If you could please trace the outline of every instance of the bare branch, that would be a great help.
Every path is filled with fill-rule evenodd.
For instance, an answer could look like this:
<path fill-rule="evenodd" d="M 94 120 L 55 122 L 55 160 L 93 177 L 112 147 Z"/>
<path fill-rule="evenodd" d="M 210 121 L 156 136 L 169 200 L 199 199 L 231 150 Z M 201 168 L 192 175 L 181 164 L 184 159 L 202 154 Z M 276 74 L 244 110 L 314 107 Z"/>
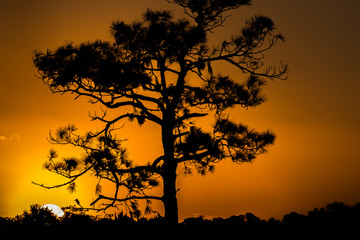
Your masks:
<path fill-rule="evenodd" d="M 97 199 L 96 199 L 91 203 L 89 204 L 92 206 L 98 202 L 98 201 L 103 200 L 109 200 L 115 202 L 125 202 L 131 200 L 139 200 L 143 199 L 147 200 L 150 199 L 154 200 L 158 200 L 162 201 L 163 199 L 162 197 L 154 196 L 133 196 L 125 198 L 119 199 L 115 198 L 107 197 L 103 195 L 99 195 Z"/>

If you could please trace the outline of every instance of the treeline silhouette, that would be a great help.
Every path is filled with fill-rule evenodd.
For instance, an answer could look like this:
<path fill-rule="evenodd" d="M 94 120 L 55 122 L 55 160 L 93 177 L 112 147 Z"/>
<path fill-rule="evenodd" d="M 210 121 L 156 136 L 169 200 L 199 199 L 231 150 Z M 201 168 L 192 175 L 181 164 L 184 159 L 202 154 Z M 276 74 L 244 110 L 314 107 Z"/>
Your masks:
<path fill-rule="evenodd" d="M 351 230 L 360 229 L 360 202 L 352 207 L 340 202 L 334 202 L 320 209 L 316 208 L 306 215 L 293 212 L 285 215 L 281 221 L 274 218 L 267 220 L 263 220 L 251 213 L 247 213 L 243 215 L 232 216 L 228 218 L 219 218 L 207 219 L 203 216 L 187 218 L 182 222 L 178 224 L 178 227 L 185 232 L 194 231 L 198 233 L 202 231 L 215 231 L 220 229 L 230 233 L 236 231 L 249 229 L 256 230 L 276 231 L 293 230 L 314 230 L 315 228 L 325 230 L 344 229 Z M 23 229 L 28 229 L 46 231 L 69 229 L 69 230 L 82 228 L 84 231 L 89 230 L 127 230 L 135 228 L 139 230 L 150 227 L 156 229 L 163 227 L 164 219 L 160 217 L 134 219 L 121 212 L 103 217 L 94 216 L 79 208 L 72 206 L 63 209 L 65 213 L 63 217 L 58 217 L 46 208 L 43 208 L 39 205 L 35 204 L 30 206 L 30 210 L 23 213 L 12 218 L 8 217 L 0 217 L 0 231 L 6 230 L 15 231 Z"/>

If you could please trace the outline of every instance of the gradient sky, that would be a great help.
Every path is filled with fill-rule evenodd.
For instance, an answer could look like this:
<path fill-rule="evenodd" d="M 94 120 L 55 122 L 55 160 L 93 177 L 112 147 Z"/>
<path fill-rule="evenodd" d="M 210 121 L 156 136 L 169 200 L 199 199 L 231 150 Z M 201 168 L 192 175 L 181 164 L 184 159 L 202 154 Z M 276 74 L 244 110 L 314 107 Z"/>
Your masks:
<path fill-rule="evenodd" d="M 209 217 L 227 217 L 251 212 L 262 218 L 279 218 L 292 211 L 303 213 L 335 201 L 353 204 L 360 202 L 360 102 L 359 97 L 360 81 L 359 77 L 360 35 L 360 1 L 312 0 L 293 1 L 285 0 L 253 0 L 253 5 L 231 12 L 232 16 L 213 39 L 221 41 L 240 29 L 246 19 L 255 14 L 262 14 L 272 18 L 280 31 L 285 35 L 286 42 L 280 44 L 269 53 L 268 63 L 277 63 L 281 60 L 290 66 L 289 80 L 269 82 L 264 91 L 269 101 L 252 110 L 234 109 L 231 117 L 259 130 L 272 129 L 277 135 L 276 141 L 267 154 L 260 156 L 251 164 L 236 165 L 227 160 L 217 166 L 215 173 L 204 176 L 179 176 L 178 183 L 179 214 L 181 219 L 202 214 Z M 94 197 L 93 179 L 89 177 L 80 181 L 78 190 L 71 195 L 66 189 L 48 190 L 32 185 L 31 180 L 46 183 L 60 183 L 62 179 L 53 175 L 42 168 L 51 146 L 46 139 L 50 130 L 72 122 L 82 130 L 96 127 L 95 123 L 89 121 L 88 112 L 98 108 L 89 105 L 85 98 L 76 100 L 70 95 L 53 95 L 36 76 L 36 70 L 32 64 L 32 49 L 56 48 L 67 41 L 79 42 L 98 39 L 110 40 L 109 28 L 113 20 L 119 19 L 129 21 L 139 19 L 146 8 L 159 9 L 174 9 L 177 16 L 181 16 L 181 9 L 169 4 L 164 0 L 97 0 L 64 0 L 60 1 L 38 0 L 0 0 L 0 216 L 15 216 L 33 204 L 53 203 L 63 207 L 74 203 L 74 199 L 80 199 L 83 206 L 89 204 Z M 147 124 L 142 129 L 127 123 L 121 134 L 130 141 L 126 142 L 131 159 L 150 158 L 161 152 L 160 140 L 155 141 L 159 129 Z M 225 66 L 217 70 L 235 77 L 239 73 Z M 68 155 L 75 153 L 72 149 L 59 148 Z"/>

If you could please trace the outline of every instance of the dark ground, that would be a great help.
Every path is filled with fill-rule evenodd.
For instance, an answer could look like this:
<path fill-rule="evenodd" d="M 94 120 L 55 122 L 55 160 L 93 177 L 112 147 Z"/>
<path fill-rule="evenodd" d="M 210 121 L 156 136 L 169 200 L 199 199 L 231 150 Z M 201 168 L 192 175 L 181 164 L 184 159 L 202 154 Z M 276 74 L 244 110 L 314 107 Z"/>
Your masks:
<path fill-rule="evenodd" d="M 170 226 L 164 223 L 161 218 L 147 219 L 143 218 L 136 221 L 123 214 L 120 214 L 105 218 L 99 218 L 83 213 L 66 212 L 62 218 L 58 218 L 46 209 L 42 209 L 39 205 L 34 205 L 30 206 L 30 211 L 24 211 L 24 213 L 13 218 L 0 218 L 0 232 L 9 234 L 22 236 L 24 233 L 32 235 L 54 237 L 66 236 L 79 237 L 92 237 L 99 236 L 104 237 L 113 234 L 120 237 L 125 235 L 132 236 L 136 239 L 144 237 L 149 238 L 158 238 L 191 237 L 190 239 L 201 237 L 221 237 L 221 239 L 238 239 L 252 237 L 256 239 L 265 237 L 269 237 L 285 239 L 296 239 L 301 238 L 308 239 L 340 236 L 343 239 L 350 239 L 345 236 L 351 236 L 351 239 L 359 239 L 360 233 L 360 202 L 354 206 L 348 206 L 342 203 L 335 202 L 323 208 L 313 210 L 304 215 L 293 212 L 284 216 L 282 220 L 277 220 L 273 218 L 266 220 L 262 220 L 251 213 L 225 218 L 221 218 L 205 219 L 204 217 L 188 218 L 176 226 Z"/>

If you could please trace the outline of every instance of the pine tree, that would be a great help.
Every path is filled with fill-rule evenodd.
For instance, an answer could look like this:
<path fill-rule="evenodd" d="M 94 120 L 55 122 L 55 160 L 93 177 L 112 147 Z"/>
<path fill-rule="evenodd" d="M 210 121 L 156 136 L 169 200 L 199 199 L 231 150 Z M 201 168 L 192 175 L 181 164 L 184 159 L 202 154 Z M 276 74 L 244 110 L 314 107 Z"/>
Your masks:
<path fill-rule="evenodd" d="M 215 164 L 227 158 L 236 163 L 250 162 L 258 155 L 266 152 L 268 146 L 274 143 L 275 135 L 270 131 L 258 132 L 230 119 L 228 110 L 235 107 L 250 108 L 262 104 L 264 100 L 261 90 L 266 80 L 285 79 L 288 71 L 287 65 L 279 65 L 266 67 L 264 54 L 280 40 L 284 40 L 283 35 L 275 33 L 274 22 L 268 17 L 257 15 L 247 21 L 239 33 L 213 47 L 209 42 L 209 38 L 218 27 L 223 26 L 228 16 L 228 11 L 250 4 L 250 0 L 219 1 L 215 0 L 169 0 L 168 2 L 182 7 L 186 18 L 175 19 L 170 11 L 160 11 L 146 10 L 141 21 L 126 23 L 122 21 L 112 22 L 111 31 L 114 41 L 95 41 L 78 44 L 68 43 L 53 50 L 34 52 L 33 60 L 42 80 L 53 93 L 70 93 L 89 98 L 92 104 L 100 104 L 106 109 L 122 109 L 126 112 L 110 118 L 105 110 L 101 116 L 94 114 L 91 118 L 102 123 L 104 127 L 96 131 L 91 131 L 84 135 L 78 135 L 76 127 L 71 125 L 61 128 L 50 134 L 49 140 L 56 144 L 70 144 L 83 149 L 87 155 L 82 158 L 67 158 L 60 161 L 54 161 L 58 157 L 55 150 L 50 151 L 49 160 L 43 165 L 49 170 L 68 178 L 67 182 L 54 186 L 39 185 L 49 188 L 68 186 L 69 190 L 74 190 L 76 181 L 80 176 L 91 172 L 102 181 L 112 182 L 115 187 L 114 196 L 106 196 L 102 194 L 100 180 L 96 187 L 98 196 L 92 205 L 101 202 L 105 209 L 123 202 L 133 217 L 140 217 L 137 200 L 146 201 L 146 212 L 150 212 L 151 200 L 163 201 L 166 222 L 178 223 L 177 188 L 176 184 L 177 172 L 181 170 L 187 173 L 195 171 L 204 174 L 214 171 Z M 137 121 L 140 126 L 148 122 L 160 126 L 163 149 L 162 155 L 145 165 L 137 165 L 129 160 L 120 140 L 116 138 L 116 124 L 124 120 Z M 224 62 L 234 66 L 242 72 L 245 80 L 233 80 L 230 76 L 215 73 L 213 64 L 219 62 Z M 194 119 L 205 117 L 209 115 L 213 116 L 215 120 L 212 131 L 208 132 L 193 123 Z M 147 194 L 147 190 L 158 186 L 163 186 L 163 196 L 154 196 Z M 119 192 L 127 192 L 126 197 L 119 197 Z"/>

